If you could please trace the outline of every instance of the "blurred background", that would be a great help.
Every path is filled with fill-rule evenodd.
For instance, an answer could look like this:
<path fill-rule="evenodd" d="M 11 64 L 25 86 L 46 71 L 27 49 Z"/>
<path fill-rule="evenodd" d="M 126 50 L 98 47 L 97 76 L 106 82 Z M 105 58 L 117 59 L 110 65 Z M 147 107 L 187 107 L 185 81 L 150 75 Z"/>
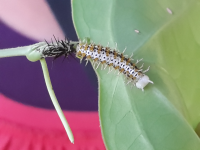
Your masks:
<path fill-rule="evenodd" d="M 52 84 L 57 97 L 62 109 L 65 110 L 65 114 L 74 134 L 76 144 L 72 145 L 69 141 L 62 125 L 55 111 L 46 88 L 40 64 L 40 62 L 30 62 L 24 57 L 1 58 L 0 61 L 0 143 L 0 149 L 69 149 L 104 149 L 99 126 L 98 109 L 98 87 L 97 78 L 90 64 L 85 67 L 85 62 L 80 64 L 79 59 L 71 57 L 65 59 L 62 57 L 58 59 L 48 58 L 47 61 Z M 46 40 L 50 42 L 53 35 L 57 38 L 62 39 L 66 37 L 71 40 L 78 40 L 72 22 L 71 5 L 70 0 L 37 0 L 33 1 L 17 0 L 0 0 L 0 49 L 10 48 L 29 45 Z"/>

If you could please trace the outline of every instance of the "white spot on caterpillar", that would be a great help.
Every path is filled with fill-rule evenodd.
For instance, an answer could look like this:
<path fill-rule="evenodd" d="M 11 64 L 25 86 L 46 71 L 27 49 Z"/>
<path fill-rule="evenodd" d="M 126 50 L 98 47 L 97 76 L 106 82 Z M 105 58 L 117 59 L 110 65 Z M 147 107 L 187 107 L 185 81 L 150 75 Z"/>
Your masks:
<path fill-rule="evenodd" d="M 172 9 L 167 8 L 166 9 L 169 14 L 173 14 L 174 13 L 170 10 Z"/>

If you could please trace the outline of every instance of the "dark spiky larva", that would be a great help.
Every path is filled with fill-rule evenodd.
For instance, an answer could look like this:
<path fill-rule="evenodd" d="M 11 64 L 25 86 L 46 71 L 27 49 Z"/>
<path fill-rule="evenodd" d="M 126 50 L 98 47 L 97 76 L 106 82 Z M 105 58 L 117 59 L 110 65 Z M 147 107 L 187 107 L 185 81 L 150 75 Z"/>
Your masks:
<path fill-rule="evenodd" d="M 54 59 L 58 58 L 63 55 L 63 56 L 68 57 L 68 55 L 72 55 L 76 53 L 76 45 L 79 43 L 75 42 L 77 43 L 72 43 L 72 42 L 66 39 L 64 40 L 58 40 L 54 37 L 55 38 L 55 42 L 51 41 L 53 42 L 50 43 L 46 41 L 47 46 L 44 48 L 42 53 L 44 58 L 47 57 L 54 57 Z"/>

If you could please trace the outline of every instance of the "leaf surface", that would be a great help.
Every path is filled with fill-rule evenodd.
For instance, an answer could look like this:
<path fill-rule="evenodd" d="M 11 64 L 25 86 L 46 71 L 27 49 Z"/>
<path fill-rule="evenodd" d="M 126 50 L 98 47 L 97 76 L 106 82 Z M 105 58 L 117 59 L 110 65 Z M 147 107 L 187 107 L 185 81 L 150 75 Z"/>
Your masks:
<path fill-rule="evenodd" d="M 90 0 L 73 0 L 72 4 L 74 24 L 78 35 L 81 39 L 88 37 L 92 39 L 95 43 L 100 43 L 106 47 L 108 41 L 110 47 L 114 48 L 116 42 L 120 51 L 127 47 L 126 53 L 130 56 L 133 51 L 134 55 L 134 61 L 143 57 L 144 68 L 151 66 L 150 70 L 146 73 L 155 84 L 150 84 L 145 87 L 144 92 L 134 87 L 131 89 L 129 85 L 126 85 L 123 75 L 118 76 L 113 73 L 107 74 L 108 70 L 104 70 L 98 69 L 96 72 L 98 76 L 99 84 L 99 111 L 102 133 L 107 149 L 114 150 L 193 150 L 200 149 L 200 142 L 198 137 L 194 131 L 200 120 L 200 82 L 199 78 L 200 70 L 200 21 L 199 17 L 200 11 L 200 0 L 164 0 L 160 1 L 152 0 L 144 0 L 140 1 L 136 0 L 128 0 L 124 1 L 116 0 L 102 0 L 98 1 Z M 172 14 L 166 10 L 170 9 Z"/>

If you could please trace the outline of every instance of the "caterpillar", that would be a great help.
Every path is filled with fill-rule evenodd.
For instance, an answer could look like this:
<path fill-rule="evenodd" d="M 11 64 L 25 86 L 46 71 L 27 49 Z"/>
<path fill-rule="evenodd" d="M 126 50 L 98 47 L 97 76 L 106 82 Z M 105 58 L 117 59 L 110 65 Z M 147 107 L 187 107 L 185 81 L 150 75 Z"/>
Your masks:
<path fill-rule="evenodd" d="M 73 55 L 71 54 L 76 53 L 76 51 L 75 44 L 76 46 L 78 42 L 74 42 L 74 43 L 66 39 L 64 40 L 57 40 L 54 36 L 55 42 L 51 41 L 53 42 L 49 43 L 45 40 L 46 44 L 48 45 L 46 46 L 42 49 L 42 58 L 50 57 L 54 57 L 55 59 L 63 55 L 66 57 L 68 57 L 68 55 Z"/>
<path fill-rule="evenodd" d="M 149 83 L 153 83 L 145 73 L 149 70 L 149 66 L 146 70 L 142 71 L 143 64 L 139 69 L 136 65 L 143 59 L 137 60 L 135 64 L 132 61 L 132 55 L 129 57 L 125 55 L 124 56 L 125 49 L 122 53 L 118 52 L 116 48 L 114 49 L 109 48 L 111 47 L 102 47 L 104 46 L 98 44 L 85 42 L 85 40 L 83 41 L 74 42 L 66 40 L 65 41 L 61 40 L 56 40 L 55 36 L 55 43 L 50 43 L 46 42 L 47 46 L 43 49 L 42 53 L 44 58 L 47 57 L 53 57 L 57 58 L 63 55 L 66 57 L 74 53 L 80 60 L 81 62 L 85 57 L 86 63 L 87 66 L 88 61 L 91 60 L 93 61 L 93 66 L 97 65 L 96 70 L 100 65 L 101 64 L 103 69 L 106 69 L 106 67 L 109 67 L 109 73 L 114 69 L 119 71 L 118 74 L 119 74 L 123 73 L 127 79 L 127 84 L 131 84 L 144 91 L 144 87 Z"/>

